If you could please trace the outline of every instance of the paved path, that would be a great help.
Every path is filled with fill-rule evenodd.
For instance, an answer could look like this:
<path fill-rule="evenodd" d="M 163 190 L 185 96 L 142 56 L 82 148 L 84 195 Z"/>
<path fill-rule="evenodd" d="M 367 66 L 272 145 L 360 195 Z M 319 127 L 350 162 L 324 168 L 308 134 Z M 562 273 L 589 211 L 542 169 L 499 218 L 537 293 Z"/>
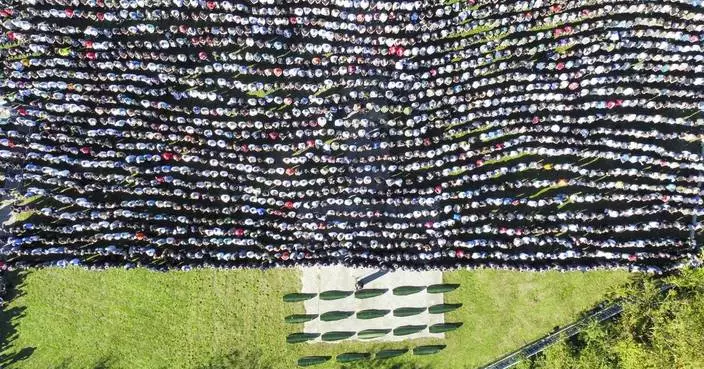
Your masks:
<path fill-rule="evenodd" d="M 358 311 L 367 309 L 393 310 L 402 307 L 424 307 L 443 303 L 443 294 L 429 294 L 425 291 L 407 296 L 396 296 L 390 291 L 397 286 L 424 286 L 442 283 L 442 272 L 424 272 L 392 271 L 366 284 L 365 289 L 385 288 L 390 290 L 383 295 L 367 299 L 358 299 L 353 296 L 337 300 L 325 301 L 315 298 L 304 302 L 306 314 L 321 314 L 328 311 Z M 410 317 L 395 317 L 390 313 L 384 317 L 368 320 L 359 320 L 354 315 L 346 319 L 330 322 L 324 322 L 318 319 L 305 323 L 304 332 L 323 333 L 330 331 L 361 331 L 367 329 L 391 329 L 405 325 L 430 325 L 444 322 L 444 314 L 430 314 L 426 312 Z M 337 266 L 333 267 L 303 268 L 302 277 L 302 292 L 313 292 L 318 293 L 330 290 L 339 290 L 354 291 L 357 280 L 374 274 L 377 270 L 373 269 L 356 269 Z M 427 329 L 416 334 L 405 336 L 395 336 L 391 333 L 373 341 L 399 341 L 409 339 L 430 337 L 439 338 L 444 338 L 444 334 L 430 334 Z"/>

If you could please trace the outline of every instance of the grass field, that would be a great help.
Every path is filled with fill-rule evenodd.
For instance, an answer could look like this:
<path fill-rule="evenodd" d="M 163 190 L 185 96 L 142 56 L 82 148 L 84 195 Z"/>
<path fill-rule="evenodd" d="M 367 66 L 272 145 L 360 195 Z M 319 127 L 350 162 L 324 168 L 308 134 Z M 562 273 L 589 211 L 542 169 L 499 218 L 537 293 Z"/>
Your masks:
<path fill-rule="evenodd" d="M 302 324 L 290 325 L 283 322 L 285 315 L 304 312 L 302 303 L 282 303 L 281 295 L 299 290 L 299 274 L 297 270 L 254 271 L 230 271 L 202 270 L 187 272 L 156 273 L 145 270 L 110 270 L 97 272 L 80 269 L 48 269 L 28 273 L 21 278 L 18 296 L 4 309 L 2 330 L 4 341 L 0 362 L 7 368 L 127 368 L 131 369 L 198 368 L 275 369 L 296 367 L 295 360 L 302 355 L 333 355 L 348 351 L 370 351 L 381 347 L 398 348 L 409 344 L 286 344 L 285 335 L 302 329 Z M 427 368 L 449 369 L 474 368 L 549 332 L 554 326 L 571 322 L 582 312 L 601 300 L 609 288 L 626 282 L 630 275 L 621 272 L 559 273 L 522 273 L 503 271 L 462 271 L 445 273 L 445 281 L 462 284 L 460 289 L 446 294 L 446 302 L 463 302 L 462 309 L 446 315 L 446 321 L 462 321 L 465 326 L 446 335 L 447 348 L 442 354 L 419 358 L 408 354 L 398 361 L 410 361 Z M 326 364 L 315 368 L 334 368 L 340 365 Z"/>

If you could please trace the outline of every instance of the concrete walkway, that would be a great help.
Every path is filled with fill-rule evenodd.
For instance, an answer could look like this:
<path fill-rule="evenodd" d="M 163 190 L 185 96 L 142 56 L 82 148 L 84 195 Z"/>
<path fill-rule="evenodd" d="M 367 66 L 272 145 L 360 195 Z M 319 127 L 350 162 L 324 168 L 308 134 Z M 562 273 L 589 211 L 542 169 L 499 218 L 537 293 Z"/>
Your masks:
<path fill-rule="evenodd" d="M 393 271 L 365 285 L 364 289 L 389 289 L 384 295 L 366 299 L 357 299 L 353 295 L 342 299 L 326 301 L 315 298 L 304 302 L 306 314 L 320 314 L 330 311 L 358 311 L 368 309 L 392 310 L 403 307 L 426 307 L 443 303 L 443 294 L 429 294 L 425 291 L 406 296 L 395 296 L 392 292 L 393 288 L 401 286 L 425 286 L 442 283 L 442 272 L 423 272 Z M 323 334 L 330 331 L 350 331 L 357 332 L 368 329 L 392 329 L 406 325 L 430 325 L 444 322 L 444 314 L 430 314 L 426 312 L 410 317 L 395 317 L 391 312 L 383 317 L 368 320 L 357 319 L 355 315 L 338 321 L 326 322 L 317 319 L 305 323 L 304 332 Z M 355 291 L 355 282 L 378 271 L 374 269 L 356 269 L 337 266 L 333 267 L 302 268 L 302 292 L 317 293 L 332 290 Z M 426 329 L 418 333 L 405 336 L 394 336 L 392 332 L 385 336 L 369 341 L 399 341 L 418 338 L 444 338 L 444 334 L 430 334 Z M 319 338 L 311 342 L 320 342 Z M 350 339 L 357 340 L 356 336 Z"/>

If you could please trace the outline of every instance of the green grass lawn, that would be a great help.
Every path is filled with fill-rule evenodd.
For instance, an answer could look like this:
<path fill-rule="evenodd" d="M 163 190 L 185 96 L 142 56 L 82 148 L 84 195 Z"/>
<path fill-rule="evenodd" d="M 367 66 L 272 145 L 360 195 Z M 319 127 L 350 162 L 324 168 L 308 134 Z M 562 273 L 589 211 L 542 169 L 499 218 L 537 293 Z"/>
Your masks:
<path fill-rule="evenodd" d="M 444 343 L 448 346 L 441 354 L 419 358 L 407 354 L 398 361 L 409 361 L 430 368 L 447 369 L 474 368 L 547 333 L 555 326 L 569 323 L 602 299 L 609 288 L 627 282 L 629 275 L 621 272 L 559 273 L 522 273 L 503 271 L 452 272 L 444 274 L 446 282 L 461 283 L 461 288 L 445 295 L 446 302 L 460 302 L 465 305 L 459 310 L 446 315 L 446 321 L 462 321 L 465 326 L 446 335 L 446 339 L 380 344 L 361 343 L 325 344 L 286 344 L 285 335 L 302 329 L 302 324 L 292 325 L 282 322 L 286 315 L 304 312 L 302 303 L 282 303 L 281 295 L 299 290 L 300 283 L 297 270 L 253 271 L 228 271 L 204 270 L 185 272 L 156 273 L 145 270 L 110 270 L 97 272 L 80 269 L 48 269 L 26 273 L 19 287 L 20 295 L 11 302 L 3 314 L 3 345 L 0 363 L 8 364 L 5 368 L 118 368 L 141 369 L 180 368 L 228 368 L 267 369 L 294 368 L 296 359 L 304 355 L 333 355 L 348 351 L 364 352 L 381 348 L 411 347 L 420 343 Z M 315 368 L 334 368 L 340 366 L 329 363 Z"/>

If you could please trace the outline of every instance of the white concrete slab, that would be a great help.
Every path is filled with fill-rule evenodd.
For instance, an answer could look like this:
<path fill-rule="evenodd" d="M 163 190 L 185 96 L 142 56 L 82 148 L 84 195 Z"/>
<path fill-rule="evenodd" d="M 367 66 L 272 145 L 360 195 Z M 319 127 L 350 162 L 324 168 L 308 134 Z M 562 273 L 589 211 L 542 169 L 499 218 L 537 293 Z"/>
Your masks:
<path fill-rule="evenodd" d="M 393 310 L 402 307 L 426 307 L 443 303 L 443 294 L 430 294 L 425 291 L 406 296 L 395 296 L 392 292 L 393 288 L 401 286 L 425 286 L 442 283 L 442 273 L 435 271 L 425 272 L 393 271 L 365 285 L 364 289 L 389 289 L 384 295 L 366 299 L 358 299 L 353 295 L 342 299 L 326 301 L 315 298 L 304 302 L 306 314 L 320 314 L 330 311 L 352 311 L 356 312 L 367 309 L 391 310 L 392 312 L 383 317 L 368 320 L 357 319 L 355 315 L 345 319 L 329 322 L 321 321 L 319 318 L 304 324 L 304 332 L 323 334 L 330 331 L 350 331 L 357 332 L 368 329 L 392 329 L 407 325 L 430 325 L 444 322 L 444 314 L 430 314 L 426 311 L 411 317 L 393 317 Z M 354 291 L 357 280 L 374 273 L 376 269 L 355 269 L 340 266 L 328 267 L 302 268 L 302 293 L 319 293 L 332 290 Z M 430 334 L 427 328 L 421 332 L 404 336 L 395 336 L 391 333 L 379 338 L 363 341 L 399 341 L 420 338 L 444 338 L 444 334 Z M 351 340 L 358 340 L 355 335 Z M 310 342 L 319 342 L 319 339 Z"/>

